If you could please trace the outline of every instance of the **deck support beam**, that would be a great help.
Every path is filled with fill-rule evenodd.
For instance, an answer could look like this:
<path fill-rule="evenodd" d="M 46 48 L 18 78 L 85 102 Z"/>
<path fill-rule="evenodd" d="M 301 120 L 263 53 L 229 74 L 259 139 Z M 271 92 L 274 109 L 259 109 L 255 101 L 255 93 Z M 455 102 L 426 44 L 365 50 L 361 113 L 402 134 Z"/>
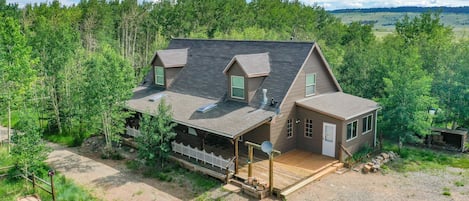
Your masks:
<path fill-rule="evenodd" d="M 238 174 L 239 164 L 239 145 L 238 140 L 239 142 L 239 137 L 238 137 L 234 139 L 234 145 L 235 161 L 235 174 Z"/>
<path fill-rule="evenodd" d="M 253 148 L 252 146 L 248 146 L 248 155 L 249 159 L 248 164 L 248 177 L 252 177 L 252 171 L 253 155 Z"/>

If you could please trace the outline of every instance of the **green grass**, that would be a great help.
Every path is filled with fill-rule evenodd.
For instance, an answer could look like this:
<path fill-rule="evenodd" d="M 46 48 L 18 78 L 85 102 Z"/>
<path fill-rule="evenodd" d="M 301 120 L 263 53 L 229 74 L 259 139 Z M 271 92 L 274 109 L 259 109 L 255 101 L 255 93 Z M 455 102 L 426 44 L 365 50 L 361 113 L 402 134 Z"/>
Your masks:
<path fill-rule="evenodd" d="M 449 196 L 451 196 L 450 189 L 446 187 L 445 188 L 444 186 L 442 195 Z"/>
<path fill-rule="evenodd" d="M 75 145 L 75 141 L 73 136 L 69 135 L 61 134 L 45 134 L 44 137 L 47 140 L 56 143 L 66 146 L 71 147 Z"/>
<path fill-rule="evenodd" d="M 57 173 L 54 177 L 54 182 L 56 194 L 56 201 L 95 201 L 99 199 L 94 198 L 90 193 L 83 188 L 75 184 L 70 180 L 66 179 L 63 175 Z M 16 179 L 8 177 L 6 178 L 0 178 L 0 193 L 2 201 L 14 201 L 18 198 L 26 195 L 30 195 L 34 193 L 31 183 L 27 182 L 23 179 Z M 0 146 L 0 167 L 4 167 L 6 166 L 13 165 L 13 161 L 9 155 L 7 154 L 7 150 L 5 146 Z M 40 196 L 42 200 L 52 200 L 51 195 L 38 188 L 37 187 L 36 193 Z M 49 168 L 45 166 L 43 172 L 47 172 Z M 47 181 L 50 179 L 46 176 L 40 178 L 42 178 Z"/>
<path fill-rule="evenodd" d="M 469 156 L 465 154 L 451 152 L 439 151 L 423 148 L 412 147 L 406 146 L 401 150 L 400 155 L 400 160 L 389 165 L 389 166 L 398 171 L 406 172 L 407 171 L 414 171 L 436 169 L 443 169 L 447 167 L 453 167 L 458 168 L 469 169 Z M 397 153 L 398 151 L 397 145 L 387 143 L 384 147 L 385 150 L 391 150 Z"/>
<path fill-rule="evenodd" d="M 456 181 L 454 182 L 455 186 L 459 187 L 463 187 L 465 185 L 463 181 Z"/>

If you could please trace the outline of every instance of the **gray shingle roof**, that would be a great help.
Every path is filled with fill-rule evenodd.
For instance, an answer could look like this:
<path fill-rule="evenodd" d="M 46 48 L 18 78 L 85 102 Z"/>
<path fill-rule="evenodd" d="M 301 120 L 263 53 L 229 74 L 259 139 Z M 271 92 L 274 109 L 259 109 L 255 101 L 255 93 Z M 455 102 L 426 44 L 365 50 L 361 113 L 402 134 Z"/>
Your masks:
<path fill-rule="evenodd" d="M 355 96 L 341 92 L 334 92 L 336 93 L 331 93 L 319 95 L 297 101 L 296 102 L 297 105 L 326 115 L 334 117 L 341 120 L 348 120 L 358 116 L 375 110 L 379 108 L 379 104 L 371 100 Z"/>
<path fill-rule="evenodd" d="M 261 108 L 262 94 L 262 89 L 268 89 L 267 98 L 280 102 L 284 99 L 288 90 L 306 59 L 314 44 L 310 42 L 289 42 L 255 41 L 211 40 L 187 39 L 172 39 L 167 50 L 158 51 L 157 55 L 161 57 L 165 66 L 170 61 L 165 61 L 169 56 L 164 54 L 172 51 L 177 52 L 181 49 L 187 49 L 187 61 L 169 88 L 165 90 L 151 86 L 143 86 L 134 90 L 134 97 L 127 103 L 127 107 L 133 110 L 147 113 L 155 110 L 160 100 L 149 101 L 151 97 L 156 98 L 164 92 L 164 97 L 173 109 L 173 118 L 178 123 L 204 130 L 220 135 L 233 138 L 250 130 L 270 120 L 275 114 L 276 107 L 266 106 Z M 248 74 L 265 73 L 269 72 L 249 104 L 245 103 L 227 100 L 227 76 L 223 73 L 226 67 L 235 56 Z M 198 108 L 211 103 L 218 103 L 217 107 L 205 113 L 197 112 Z M 146 83 L 151 83 L 149 74 L 145 77 Z M 252 66 L 258 64 L 262 66 Z M 174 63 L 183 63 L 178 61 Z"/>
<path fill-rule="evenodd" d="M 260 88 L 264 88 L 268 90 L 267 95 L 269 99 L 272 97 L 277 101 L 281 102 L 284 98 L 289 88 L 313 46 L 314 42 L 297 42 L 251 41 L 218 40 L 184 39 L 172 39 L 167 49 L 177 49 L 188 48 L 188 54 L 187 63 L 170 86 L 168 90 L 189 95 L 214 99 L 219 99 L 224 97 L 228 93 L 227 84 L 227 78 L 223 71 L 235 55 L 269 53 L 270 61 L 270 74 L 265 79 Z M 249 105 L 254 107 L 258 107 L 262 100 L 262 90 L 258 90 Z"/>
<path fill-rule="evenodd" d="M 143 86 L 135 89 L 133 98 L 127 102 L 127 107 L 133 110 L 144 113 L 152 113 L 156 112 L 157 106 L 164 97 L 166 102 L 171 104 L 174 121 L 181 124 L 210 132 L 227 137 L 232 138 L 249 131 L 257 126 L 270 120 L 275 113 L 271 111 L 250 107 L 238 102 L 219 102 L 216 100 L 193 96 L 181 93 L 177 93 L 159 88 L 150 86 Z M 212 103 L 218 103 L 216 107 L 204 113 L 197 111 L 200 107 Z M 157 98 L 151 101 L 149 100 L 153 98 Z"/>
<path fill-rule="evenodd" d="M 264 76 L 268 76 L 270 72 L 270 63 L 269 54 L 267 53 L 260 53 L 258 54 L 249 54 L 237 55 L 232 59 L 223 72 L 226 74 L 226 73 L 232 65 L 235 62 L 240 63 L 239 64 L 243 70 L 249 78 Z"/>

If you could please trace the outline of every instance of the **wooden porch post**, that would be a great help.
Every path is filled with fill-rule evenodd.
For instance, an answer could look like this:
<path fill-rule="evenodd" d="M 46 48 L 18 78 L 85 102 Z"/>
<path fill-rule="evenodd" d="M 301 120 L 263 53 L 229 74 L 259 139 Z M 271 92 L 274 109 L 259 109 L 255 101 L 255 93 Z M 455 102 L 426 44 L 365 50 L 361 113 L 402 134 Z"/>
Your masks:
<path fill-rule="evenodd" d="M 249 161 L 248 162 L 248 177 L 252 177 L 252 171 L 253 155 L 253 149 L 252 145 L 249 145 L 248 148 Z"/>
<path fill-rule="evenodd" d="M 238 137 L 234 139 L 234 145 L 235 161 L 235 174 L 238 174 L 238 164 L 239 160 L 238 145 L 239 147 L 238 143 L 239 137 Z"/>

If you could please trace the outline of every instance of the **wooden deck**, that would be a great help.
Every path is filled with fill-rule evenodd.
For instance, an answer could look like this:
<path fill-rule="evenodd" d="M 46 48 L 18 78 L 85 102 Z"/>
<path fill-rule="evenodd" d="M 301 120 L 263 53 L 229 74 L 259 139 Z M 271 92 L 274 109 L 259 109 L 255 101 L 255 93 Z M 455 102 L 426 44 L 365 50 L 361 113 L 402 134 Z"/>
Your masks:
<path fill-rule="evenodd" d="M 336 159 L 305 151 L 299 150 L 294 150 L 278 156 L 274 160 L 274 191 L 281 191 L 302 181 L 312 176 L 322 170 L 338 162 Z M 269 166 L 269 160 L 262 160 L 260 161 L 256 161 L 253 165 L 253 176 L 263 181 L 268 182 Z M 239 172 L 236 176 L 243 179 L 247 179 L 248 169 L 248 165 L 244 165 L 240 167 Z"/>

